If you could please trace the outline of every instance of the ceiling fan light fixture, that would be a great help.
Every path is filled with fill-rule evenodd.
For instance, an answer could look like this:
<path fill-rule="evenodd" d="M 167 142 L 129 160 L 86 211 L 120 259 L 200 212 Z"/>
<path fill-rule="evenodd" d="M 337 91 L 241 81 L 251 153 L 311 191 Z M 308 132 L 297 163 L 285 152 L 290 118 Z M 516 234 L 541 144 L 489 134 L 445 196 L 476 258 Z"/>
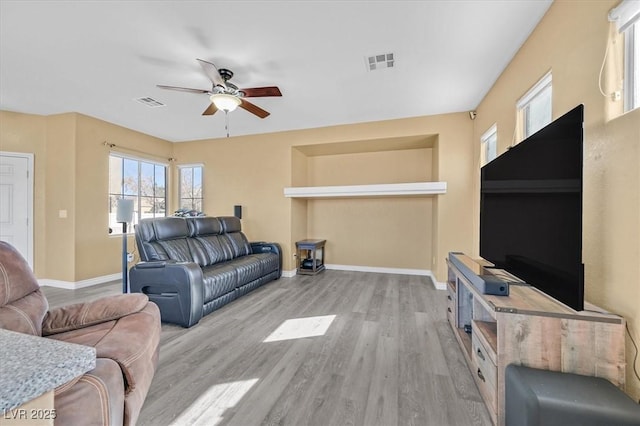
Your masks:
<path fill-rule="evenodd" d="M 211 102 L 220 110 L 227 112 L 233 111 L 241 104 L 241 100 L 237 97 L 233 95 L 222 93 L 214 94 L 210 96 Z"/>

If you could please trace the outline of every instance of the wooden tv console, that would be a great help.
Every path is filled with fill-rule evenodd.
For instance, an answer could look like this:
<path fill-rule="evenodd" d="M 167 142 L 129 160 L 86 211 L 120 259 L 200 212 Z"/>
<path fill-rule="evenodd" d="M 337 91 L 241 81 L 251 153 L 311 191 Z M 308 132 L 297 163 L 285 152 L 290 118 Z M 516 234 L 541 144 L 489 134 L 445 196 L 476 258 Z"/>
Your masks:
<path fill-rule="evenodd" d="M 574 373 L 605 378 L 624 391 L 625 380 L 625 320 L 619 316 L 603 312 L 595 306 L 585 304 L 585 311 L 577 312 L 533 287 L 525 284 L 510 286 L 510 293 L 507 297 L 482 294 L 467 277 L 470 269 L 475 275 L 486 275 L 492 270 L 483 268 L 492 264 L 482 260 L 474 260 L 463 254 L 452 254 L 468 268 L 464 272 L 448 259 L 447 306 L 447 318 L 461 347 L 469 367 L 494 424 L 501 426 L 505 425 L 505 367 L 511 363 L 541 369 Z"/>

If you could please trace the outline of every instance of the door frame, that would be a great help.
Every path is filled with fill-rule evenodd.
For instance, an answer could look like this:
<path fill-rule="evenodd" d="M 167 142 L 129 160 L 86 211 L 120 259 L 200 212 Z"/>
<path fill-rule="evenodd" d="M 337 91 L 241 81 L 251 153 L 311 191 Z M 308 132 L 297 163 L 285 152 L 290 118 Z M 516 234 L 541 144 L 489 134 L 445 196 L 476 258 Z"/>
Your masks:
<path fill-rule="evenodd" d="M 34 153 L 24 153 L 16 152 L 0 151 L 0 157 L 14 157 L 27 159 L 27 169 L 28 173 L 27 182 L 27 217 L 28 221 L 27 228 L 28 236 L 27 234 L 28 246 L 26 255 L 26 259 L 33 271 L 34 267 L 33 261 L 34 251 L 34 172 Z"/>

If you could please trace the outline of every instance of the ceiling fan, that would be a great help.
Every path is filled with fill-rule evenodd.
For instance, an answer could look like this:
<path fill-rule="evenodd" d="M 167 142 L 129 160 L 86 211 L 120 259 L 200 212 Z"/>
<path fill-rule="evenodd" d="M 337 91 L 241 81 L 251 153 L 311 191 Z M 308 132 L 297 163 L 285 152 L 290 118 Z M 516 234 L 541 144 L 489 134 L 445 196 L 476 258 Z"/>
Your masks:
<path fill-rule="evenodd" d="M 268 117 L 270 113 L 247 100 L 248 97 L 261 97 L 282 96 L 280 89 L 276 86 L 272 86 L 252 88 L 245 88 L 241 89 L 229 81 L 234 75 L 232 71 L 222 68 L 218 70 L 214 64 L 201 59 L 197 59 L 206 74 L 212 83 L 212 88 L 209 90 L 160 85 L 156 86 L 160 88 L 209 95 L 211 103 L 202 115 L 214 115 L 218 110 L 222 110 L 227 113 L 240 107 L 261 118 Z"/>

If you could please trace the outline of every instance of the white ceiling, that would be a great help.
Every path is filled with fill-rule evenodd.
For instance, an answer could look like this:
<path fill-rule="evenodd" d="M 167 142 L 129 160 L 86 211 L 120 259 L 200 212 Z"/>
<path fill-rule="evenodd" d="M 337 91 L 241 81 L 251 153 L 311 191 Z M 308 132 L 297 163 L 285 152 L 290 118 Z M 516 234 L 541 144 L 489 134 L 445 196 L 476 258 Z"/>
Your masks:
<path fill-rule="evenodd" d="M 206 95 L 157 89 L 156 84 L 208 89 L 212 87 L 195 58 L 200 58 L 235 72 L 232 82 L 240 87 L 279 86 L 284 97 L 249 99 L 272 114 L 263 120 L 239 108 L 228 116 L 231 136 L 253 134 L 473 110 L 489 89 L 550 6 L 552 0 L 342 1 L 0 1 L 0 109 L 46 115 L 75 111 L 170 141 L 183 141 L 226 136 L 224 114 L 201 116 L 209 101 Z M 395 54 L 395 67 L 371 72 L 366 69 L 365 56 L 391 52 Z M 133 100 L 140 97 L 151 97 L 167 105 L 152 109 Z"/>

